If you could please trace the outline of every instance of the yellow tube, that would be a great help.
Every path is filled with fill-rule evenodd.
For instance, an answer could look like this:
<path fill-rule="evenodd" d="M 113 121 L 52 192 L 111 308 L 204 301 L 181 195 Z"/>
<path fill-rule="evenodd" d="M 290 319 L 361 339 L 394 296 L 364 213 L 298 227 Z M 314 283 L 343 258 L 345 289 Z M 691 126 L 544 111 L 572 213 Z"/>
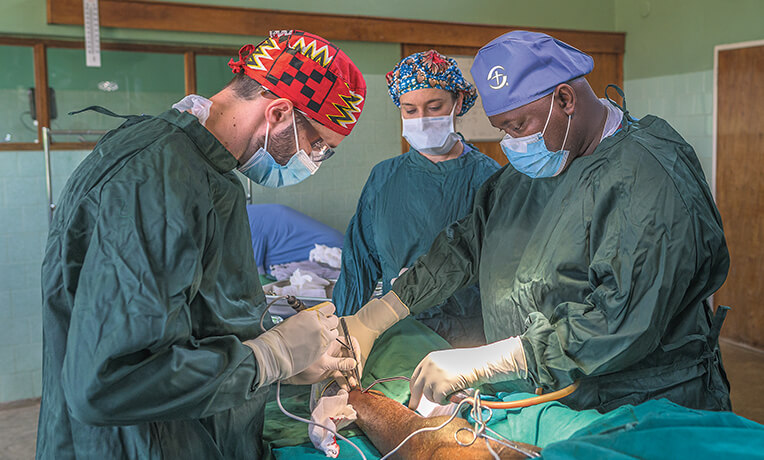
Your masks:
<path fill-rule="evenodd" d="M 494 409 L 510 409 L 526 407 L 534 405 L 557 400 L 569 395 L 575 391 L 579 385 L 580 382 L 576 381 L 572 384 L 559 390 L 549 393 L 514 401 L 498 401 L 480 400 L 480 406 Z M 474 398 L 468 397 L 471 404 L 474 404 Z M 459 402 L 452 399 L 452 402 Z"/>

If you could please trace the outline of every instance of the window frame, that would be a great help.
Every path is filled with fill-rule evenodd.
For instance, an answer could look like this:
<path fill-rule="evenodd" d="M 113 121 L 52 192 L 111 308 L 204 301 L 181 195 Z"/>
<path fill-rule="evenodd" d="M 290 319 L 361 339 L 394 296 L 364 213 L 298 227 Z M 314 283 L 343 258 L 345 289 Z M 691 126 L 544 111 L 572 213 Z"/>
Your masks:
<path fill-rule="evenodd" d="M 47 51 L 52 48 L 75 49 L 85 49 L 83 40 L 74 40 L 20 37 L 10 35 L 0 35 L 0 46 L 33 47 L 35 102 L 35 108 L 37 116 L 37 139 L 33 142 L 0 142 L 0 151 L 37 151 L 43 148 L 41 141 L 43 128 L 51 125 L 48 99 L 49 77 L 47 62 Z M 197 89 L 196 68 L 196 57 L 200 55 L 227 56 L 236 56 L 238 49 L 231 47 L 185 46 L 148 43 L 101 42 L 101 50 L 173 54 L 182 55 L 184 64 L 183 70 L 185 86 L 185 95 L 195 93 Z M 89 150 L 95 146 L 97 142 L 51 142 L 50 150 Z"/>

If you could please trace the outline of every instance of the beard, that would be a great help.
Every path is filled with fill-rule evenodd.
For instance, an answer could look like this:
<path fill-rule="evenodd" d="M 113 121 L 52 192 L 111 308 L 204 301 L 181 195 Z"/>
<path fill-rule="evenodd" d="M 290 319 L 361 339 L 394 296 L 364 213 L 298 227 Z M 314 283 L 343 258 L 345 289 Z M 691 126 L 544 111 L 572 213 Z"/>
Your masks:
<path fill-rule="evenodd" d="M 286 165 L 293 155 L 297 153 L 297 146 L 295 145 L 294 130 L 291 125 L 278 132 L 273 132 L 269 133 L 268 152 L 278 164 L 282 166 Z M 265 135 L 252 138 L 242 158 L 250 159 L 260 148 L 265 147 Z"/>

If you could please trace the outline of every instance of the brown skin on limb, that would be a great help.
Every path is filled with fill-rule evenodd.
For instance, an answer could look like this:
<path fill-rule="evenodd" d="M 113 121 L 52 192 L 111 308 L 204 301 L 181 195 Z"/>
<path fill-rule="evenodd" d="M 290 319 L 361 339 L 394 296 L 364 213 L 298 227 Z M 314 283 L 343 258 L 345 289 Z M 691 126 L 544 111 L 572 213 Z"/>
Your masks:
<path fill-rule="evenodd" d="M 421 428 L 438 426 L 447 420 L 449 416 L 422 417 L 396 401 L 380 395 L 353 390 L 349 394 L 349 402 L 357 412 L 358 416 L 356 423 L 380 452 L 385 453 L 393 449 L 412 432 Z M 406 442 L 393 458 L 408 459 L 436 458 L 441 459 L 475 459 L 480 460 L 493 458 L 486 446 L 484 439 L 480 439 L 468 447 L 459 446 L 454 440 L 454 433 L 461 428 L 472 428 L 465 419 L 457 417 L 442 429 L 432 432 L 419 433 Z M 503 445 L 490 441 L 492 449 L 503 459 L 525 459 L 525 456 Z M 538 447 L 526 444 L 516 443 L 524 449 L 531 451 L 541 451 Z M 472 435 L 463 431 L 459 436 L 462 441 L 468 441 Z"/>
<path fill-rule="evenodd" d="M 570 130 L 563 149 L 571 151 L 565 170 L 575 158 L 592 154 L 600 142 L 608 113 L 607 109 L 594 93 L 585 78 L 581 77 L 570 82 L 557 85 L 554 91 L 554 102 L 551 94 L 512 110 L 488 117 L 492 125 L 515 138 L 522 137 L 542 132 L 552 104 L 552 113 L 544 135 L 544 140 L 549 150 L 556 151 L 562 149 L 568 122 L 568 116 L 571 116 Z"/>

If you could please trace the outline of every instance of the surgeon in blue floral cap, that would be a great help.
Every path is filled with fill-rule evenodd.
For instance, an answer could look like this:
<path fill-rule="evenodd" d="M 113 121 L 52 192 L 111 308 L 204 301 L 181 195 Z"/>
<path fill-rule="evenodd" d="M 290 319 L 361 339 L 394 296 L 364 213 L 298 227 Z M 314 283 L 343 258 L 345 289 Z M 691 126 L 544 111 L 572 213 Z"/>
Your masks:
<path fill-rule="evenodd" d="M 381 281 L 383 292 L 388 292 L 394 279 L 430 247 L 437 234 L 449 224 L 465 216 L 470 212 L 475 194 L 485 180 L 499 169 L 499 164 L 466 142 L 455 130 L 454 119 L 467 113 L 478 98 L 475 87 L 465 80 L 455 60 L 432 50 L 410 55 L 399 62 L 387 76 L 388 89 L 394 104 L 400 108 L 403 136 L 411 147 L 407 153 L 382 161 L 373 168 L 361 195 L 356 212 L 347 229 L 343 249 L 341 274 L 334 289 L 333 300 L 340 315 L 353 314 L 370 299 L 377 283 Z M 472 346 L 484 343 L 479 291 L 476 285 L 458 291 L 437 307 L 416 317 L 456 346 Z"/>

